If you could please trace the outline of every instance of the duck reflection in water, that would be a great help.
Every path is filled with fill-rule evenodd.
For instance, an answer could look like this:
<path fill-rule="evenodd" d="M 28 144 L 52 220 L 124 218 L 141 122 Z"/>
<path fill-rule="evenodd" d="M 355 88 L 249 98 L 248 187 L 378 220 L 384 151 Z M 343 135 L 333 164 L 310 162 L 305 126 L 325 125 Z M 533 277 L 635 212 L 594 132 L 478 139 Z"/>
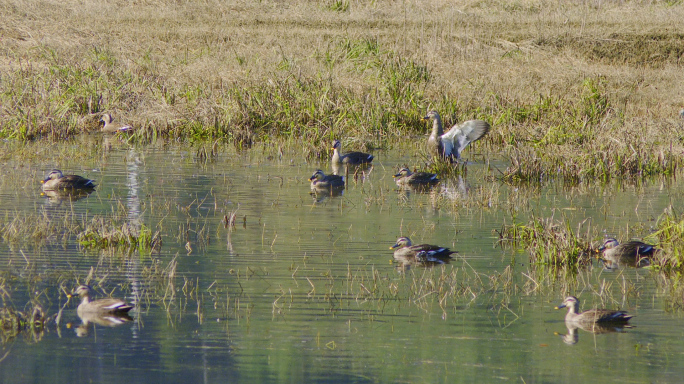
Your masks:
<path fill-rule="evenodd" d="M 578 329 L 582 329 L 584 331 L 595 335 L 598 334 L 602 334 L 620 332 L 624 332 L 625 330 L 634 327 L 626 323 L 613 323 L 611 324 L 607 323 L 603 324 L 599 323 L 588 324 L 578 323 L 570 323 L 566 322 L 567 334 L 561 334 L 557 333 L 555 334 L 561 336 L 563 342 L 569 345 L 575 345 L 579 340 Z"/>
<path fill-rule="evenodd" d="M 83 315 L 79 314 L 79 318 L 81 319 L 81 323 L 75 330 L 78 337 L 86 337 L 89 333 L 91 324 L 107 327 L 114 327 L 134 320 L 126 313 L 101 315 L 92 313 L 84 313 Z"/>
<path fill-rule="evenodd" d="M 613 270 L 623 266 L 639 268 L 645 267 L 651 265 L 651 259 L 658 249 L 653 246 L 637 240 L 634 240 L 621 244 L 614 238 L 609 238 L 604 241 L 604 244 L 596 250 L 602 253 L 601 259 L 606 270 Z"/>
<path fill-rule="evenodd" d="M 556 309 L 567 308 L 568 310 L 565 319 L 565 324 L 569 334 L 563 335 L 563 341 L 567 344 L 575 344 L 578 340 L 577 329 L 579 328 L 589 333 L 596 334 L 619 332 L 626 328 L 631 328 L 628 322 L 633 316 L 621 311 L 602 309 L 592 309 L 579 313 L 579 300 L 573 296 L 568 296 L 561 305 L 557 306 Z"/>
<path fill-rule="evenodd" d="M 83 323 L 77 327 L 76 332 L 79 337 L 86 336 L 89 332 L 90 323 L 102 326 L 111 327 L 117 326 L 133 320 L 127 313 L 134 307 L 121 299 L 113 298 L 107 298 L 96 300 L 91 300 L 92 287 L 85 285 L 80 285 L 69 297 L 77 295 L 82 299 L 77 309 L 77 314 Z"/>
<path fill-rule="evenodd" d="M 67 202 L 74 202 L 83 199 L 87 197 L 94 192 L 94 189 L 78 189 L 74 190 L 50 190 L 42 192 L 41 195 L 48 197 L 48 202 L 54 204 L 61 204 L 66 201 Z"/>
<path fill-rule="evenodd" d="M 451 254 L 458 253 L 445 247 L 428 244 L 413 245 L 411 241 L 408 237 L 400 237 L 390 249 L 395 249 L 393 257 L 401 269 L 407 269 L 413 266 L 418 266 L 429 267 L 440 264 L 447 264 L 452 259 Z"/>

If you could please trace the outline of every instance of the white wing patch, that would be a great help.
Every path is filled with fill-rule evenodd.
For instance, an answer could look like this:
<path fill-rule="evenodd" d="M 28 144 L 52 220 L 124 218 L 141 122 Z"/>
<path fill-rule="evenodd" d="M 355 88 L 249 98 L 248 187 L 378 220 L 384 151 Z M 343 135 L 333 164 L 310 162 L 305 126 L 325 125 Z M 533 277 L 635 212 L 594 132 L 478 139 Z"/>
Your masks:
<path fill-rule="evenodd" d="M 490 126 L 487 122 L 480 120 L 470 120 L 459 125 L 455 125 L 446 133 L 441 136 L 441 140 L 443 147 L 443 156 L 447 157 L 450 156 L 460 157 L 460 153 L 472 142 L 478 140 L 486 134 L 489 130 Z"/>

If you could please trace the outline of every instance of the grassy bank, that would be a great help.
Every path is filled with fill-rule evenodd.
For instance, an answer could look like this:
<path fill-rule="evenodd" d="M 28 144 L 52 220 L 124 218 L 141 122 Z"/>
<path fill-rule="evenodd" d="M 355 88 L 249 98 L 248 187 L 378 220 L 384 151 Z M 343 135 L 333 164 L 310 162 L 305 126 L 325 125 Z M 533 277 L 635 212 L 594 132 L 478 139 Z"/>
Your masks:
<path fill-rule="evenodd" d="M 161 136 L 195 140 L 220 138 L 241 145 L 293 137 L 301 138 L 315 153 L 324 150 L 332 138 L 346 138 L 351 147 L 387 146 L 409 135 L 428 132 L 427 124 L 420 120 L 428 109 L 440 110 L 446 125 L 474 117 L 492 122 L 494 130 L 481 144 L 482 150 L 510 157 L 512 164 L 503 177 L 515 183 L 560 177 L 569 181 L 674 174 L 681 168 L 682 124 L 676 113 L 684 106 L 684 88 L 680 77 L 684 52 L 684 8 L 679 1 L 578 2 L 532 1 L 468 1 L 455 4 L 436 2 L 235 2 L 91 2 L 19 0 L 0 4 L 0 137 L 21 139 L 60 138 L 98 129 L 99 116 L 106 111 L 138 128 L 137 138 L 145 140 Z"/>

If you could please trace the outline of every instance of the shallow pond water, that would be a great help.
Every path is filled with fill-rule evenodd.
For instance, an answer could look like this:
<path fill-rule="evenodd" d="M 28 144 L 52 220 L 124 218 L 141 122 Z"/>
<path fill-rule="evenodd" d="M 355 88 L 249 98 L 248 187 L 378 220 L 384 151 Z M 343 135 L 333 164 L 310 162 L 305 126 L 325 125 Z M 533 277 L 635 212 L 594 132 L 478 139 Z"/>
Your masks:
<path fill-rule="evenodd" d="M 198 148 L 169 144 L 140 147 L 86 140 L 29 147 L 29 160 L 6 158 L 0 196 L 5 223 L 21 217 L 42 217 L 44 221 L 106 226 L 108 222 L 158 233 L 162 245 L 156 249 L 92 248 L 80 245 L 74 235 L 48 233 L 44 240 L 6 238 L 0 245 L 3 306 L 27 311 L 37 301 L 50 316 L 62 311 L 59 324 L 3 336 L 1 382 L 75 382 L 123 380 L 130 382 L 323 382 L 570 382 L 574 381 L 671 382 L 682 378 L 684 316 L 671 308 L 681 308 L 683 298 L 670 295 L 654 271 L 628 268 L 607 272 L 598 263 L 568 278 L 543 267 L 529 265 L 526 252 L 497 246 L 497 231 L 514 216 L 522 223 L 529 217 L 553 217 L 605 229 L 607 235 L 644 235 L 664 208 L 681 202 L 681 184 L 660 182 L 604 187 L 548 183 L 543 187 L 514 187 L 494 180 L 503 163 L 485 162 L 474 154 L 464 176 L 445 181 L 429 193 L 398 192 L 391 177 L 400 166 L 420 164 L 419 152 L 412 148 L 376 151 L 375 167 L 350 178 L 342 196 L 311 196 L 308 179 L 317 168 L 330 172 L 329 164 L 306 161 L 296 151 L 260 147 L 238 153 L 228 145 L 207 159 Z M 117 327 L 81 326 L 74 299 L 67 301 L 66 292 L 87 281 L 96 288 L 99 298 L 109 293 L 135 303 L 132 321 Z M 599 334 L 565 329 L 564 313 L 552 309 L 569 293 L 580 297 L 586 309 L 596 305 L 624 309 L 636 315 L 630 328 Z M 459 251 L 451 263 L 430 268 L 397 265 L 389 248 L 399 236 L 408 236 L 416 243 L 438 244 Z M 52 167 L 95 179 L 97 191 L 78 201 L 42 197 L 39 182 Z M 235 216 L 235 228 L 225 225 L 232 212 Z"/>

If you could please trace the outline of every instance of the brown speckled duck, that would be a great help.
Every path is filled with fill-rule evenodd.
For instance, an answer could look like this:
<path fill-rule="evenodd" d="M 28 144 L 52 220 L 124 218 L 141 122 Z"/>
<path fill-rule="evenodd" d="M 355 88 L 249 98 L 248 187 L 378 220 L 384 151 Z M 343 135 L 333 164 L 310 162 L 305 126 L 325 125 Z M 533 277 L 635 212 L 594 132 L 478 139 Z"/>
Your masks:
<path fill-rule="evenodd" d="M 87 285 L 80 285 L 71 295 L 78 295 L 82 300 L 77 309 L 78 316 L 82 318 L 87 317 L 92 317 L 88 314 L 124 314 L 130 311 L 133 307 L 133 306 L 120 299 L 114 298 L 105 298 L 92 301 L 90 296 L 92 292 L 92 288 Z"/>
<path fill-rule="evenodd" d="M 602 323 L 627 323 L 633 316 L 623 311 L 618 311 L 602 309 L 592 309 L 579 313 L 579 301 L 575 296 L 570 296 L 565 298 L 564 302 L 555 309 L 568 308 L 568 311 L 565 318 L 566 323 L 577 323 L 581 324 Z"/>
<path fill-rule="evenodd" d="M 311 183 L 311 190 L 321 190 L 339 188 L 344 188 L 345 184 L 343 176 L 333 175 L 325 175 L 322 170 L 318 170 L 308 179 Z"/>
<path fill-rule="evenodd" d="M 642 257 L 651 257 L 657 249 L 652 245 L 647 244 L 641 241 L 635 240 L 629 241 L 621 245 L 615 238 L 609 238 L 604 241 L 602 246 L 598 248 L 598 251 L 603 252 L 604 257 L 616 259 L 619 258 L 628 257 L 634 259 Z"/>
<path fill-rule="evenodd" d="M 436 174 L 429 173 L 425 172 L 412 172 L 407 168 L 401 168 L 397 174 L 393 175 L 395 182 L 398 186 L 427 186 L 437 184 L 439 181 Z"/>
<path fill-rule="evenodd" d="M 642 267 L 650 265 L 650 259 L 657 250 L 653 245 L 647 244 L 641 241 L 634 240 L 621 244 L 614 238 L 609 238 L 604 241 L 602 246 L 598 248 L 598 252 L 602 252 L 604 263 L 609 267 L 620 264 L 635 267 Z"/>
<path fill-rule="evenodd" d="M 446 262 L 451 259 L 451 254 L 458 253 L 445 247 L 441 247 L 434 245 L 427 244 L 413 245 L 411 241 L 408 237 L 400 237 L 390 249 L 396 249 L 394 252 L 394 258 L 398 260 L 414 260 L 418 262 L 438 263 L 441 264 Z"/>
<path fill-rule="evenodd" d="M 119 123 L 120 122 L 114 122 L 114 119 L 110 113 L 106 113 L 101 116 L 100 122 L 104 124 L 102 128 L 101 127 L 101 132 L 107 133 L 111 133 L 126 132 L 130 131 L 134 128 L 131 125 Z"/>
<path fill-rule="evenodd" d="M 92 180 L 76 175 L 64 175 L 59 169 L 53 169 L 42 182 L 41 180 L 43 192 L 44 191 L 72 190 L 77 189 L 94 189 L 96 186 Z"/>
<path fill-rule="evenodd" d="M 478 140 L 488 133 L 490 126 L 487 122 L 480 120 L 470 120 L 458 125 L 454 125 L 447 133 L 443 133 L 442 122 L 438 112 L 434 111 L 430 111 L 423 119 L 433 121 L 433 127 L 432 132 L 428 140 L 428 149 L 429 153 L 436 157 L 455 159 L 460 158 L 460 154 L 470 143 Z"/>
<path fill-rule="evenodd" d="M 343 164 L 354 165 L 367 164 L 372 162 L 374 156 L 366 153 L 360 152 L 349 152 L 345 154 L 340 154 L 341 143 L 339 140 L 335 140 L 332 146 L 332 150 L 334 151 L 332 159 L 332 164 Z"/>

